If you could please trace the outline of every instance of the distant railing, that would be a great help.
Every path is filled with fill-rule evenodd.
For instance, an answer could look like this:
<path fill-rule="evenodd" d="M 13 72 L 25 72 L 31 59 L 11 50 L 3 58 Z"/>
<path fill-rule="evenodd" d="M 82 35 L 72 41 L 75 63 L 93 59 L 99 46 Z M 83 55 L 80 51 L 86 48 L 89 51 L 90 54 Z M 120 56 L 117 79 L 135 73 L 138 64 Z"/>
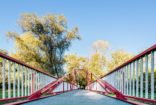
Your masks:
<path fill-rule="evenodd" d="M 47 73 L 42 70 L 35 68 L 24 63 L 7 55 L 0 53 L 0 101 L 13 98 L 19 98 L 26 97 L 33 93 L 42 88 L 46 85 L 50 83 L 55 80 L 57 79 L 51 75 Z"/>
<path fill-rule="evenodd" d="M 147 99 L 155 100 L 156 98 L 156 45 L 155 45 L 151 47 L 133 58 L 116 68 L 112 71 L 102 77 L 102 79 L 106 81 L 122 93 L 128 97 Z M 93 82 L 95 83 L 90 84 L 92 90 L 98 90 L 103 91 L 103 90 L 97 82 Z"/>

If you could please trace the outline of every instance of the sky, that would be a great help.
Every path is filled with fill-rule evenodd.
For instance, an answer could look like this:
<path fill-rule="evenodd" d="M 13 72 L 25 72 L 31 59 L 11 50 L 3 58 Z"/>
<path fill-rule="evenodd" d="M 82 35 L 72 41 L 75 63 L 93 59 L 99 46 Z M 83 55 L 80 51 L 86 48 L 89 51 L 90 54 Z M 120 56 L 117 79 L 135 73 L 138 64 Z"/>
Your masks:
<path fill-rule="evenodd" d="M 14 47 L 14 43 L 5 36 L 8 31 L 15 31 L 21 33 L 20 27 L 18 26 L 17 21 L 19 20 L 22 13 L 35 13 L 40 16 L 43 16 L 50 13 L 53 14 L 63 14 L 67 18 L 68 22 L 68 27 L 71 28 L 77 26 L 79 29 L 79 33 L 83 39 L 80 41 L 73 41 L 72 45 L 67 53 L 75 53 L 82 56 L 87 56 L 91 53 L 92 49 L 92 44 L 97 40 L 104 40 L 109 42 L 110 46 L 110 52 L 119 49 L 123 49 L 128 52 L 135 54 L 139 53 L 145 49 L 155 44 L 156 44 L 156 0 L 1 0 L 0 7 L 0 49 L 6 50 L 10 53 L 15 51 Z"/>

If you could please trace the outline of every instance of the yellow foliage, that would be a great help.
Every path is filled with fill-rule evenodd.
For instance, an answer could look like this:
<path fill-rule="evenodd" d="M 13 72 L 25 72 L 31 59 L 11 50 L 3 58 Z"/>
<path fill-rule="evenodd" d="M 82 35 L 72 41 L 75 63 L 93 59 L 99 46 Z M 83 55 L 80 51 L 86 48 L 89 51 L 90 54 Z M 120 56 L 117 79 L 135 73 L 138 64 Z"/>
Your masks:
<path fill-rule="evenodd" d="M 69 71 L 67 72 L 70 72 L 75 69 L 81 69 L 85 68 L 86 64 L 86 60 L 87 62 L 86 58 L 78 56 L 74 54 L 68 54 L 70 55 L 66 55 L 65 58 L 67 68 L 65 68 Z"/>
<path fill-rule="evenodd" d="M 93 48 L 96 52 L 103 53 L 109 48 L 109 43 L 106 41 L 102 40 L 98 40 L 93 43 Z"/>
<path fill-rule="evenodd" d="M 67 55 L 65 56 L 66 64 L 68 72 L 70 72 L 75 69 L 79 69 L 88 70 L 93 73 L 99 76 L 105 75 L 104 74 L 104 67 L 106 63 L 106 61 L 105 57 L 101 56 L 99 53 L 96 53 L 94 54 L 88 59 L 84 57 L 80 56 L 78 56 L 74 54 Z"/>
<path fill-rule="evenodd" d="M 32 14 L 26 13 L 21 16 L 19 23 L 23 33 L 21 34 L 16 33 L 12 32 L 8 32 L 9 39 L 10 38 L 11 38 L 15 41 L 16 51 L 12 56 L 27 63 L 32 65 L 33 66 L 47 70 L 52 74 L 55 75 L 60 76 L 64 74 L 63 67 L 62 69 L 64 62 L 64 54 L 66 50 L 70 47 L 72 41 L 76 39 L 79 39 L 80 36 L 78 34 L 78 28 L 74 26 L 73 30 L 69 30 L 67 26 L 67 22 L 66 18 L 62 15 L 56 15 L 50 14 L 43 16 L 37 16 L 36 14 Z"/>
<path fill-rule="evenodd" d="M 16 36 L 15 45 L 16 53 L 12 53 L 11 56 L 20 60 L 27 63 L 28 64 L 32 65 L 33 67 L 42 68 L 41 64 L 36 61 L 36 58 L 39 58 L 37 57 L 39 52 L 38 46 L 41 44 L 40 40 L 39 40 L 33 36 L 33 34 L 31 32 L 27 32 L 19 36 Z"/>
<path fill-rule="evenodd" d="M 105 72 L 106 74 L 106 70 L 104 69 L 106 65 L 107 62 L 105 57 L 100 54 L 100 53 L 97 52 L 93 54 L 90 58 L 88 62 L 89 64 L 88 69 L 89 67 L 89 70 L 98 76 L 100 76 L 104 75 Z"/>
<path fill-rule="evenodd" d="M 111 62 L 110 60 L 108 64 L 108 69 L 109 71 L 114 69 L 120 65 L 128 60 L 133 57 L 133 55 L 128 53 L 123 50 L 118 50 L 114 52 L 111 54 L 112 60 L 111 58 Z"/>

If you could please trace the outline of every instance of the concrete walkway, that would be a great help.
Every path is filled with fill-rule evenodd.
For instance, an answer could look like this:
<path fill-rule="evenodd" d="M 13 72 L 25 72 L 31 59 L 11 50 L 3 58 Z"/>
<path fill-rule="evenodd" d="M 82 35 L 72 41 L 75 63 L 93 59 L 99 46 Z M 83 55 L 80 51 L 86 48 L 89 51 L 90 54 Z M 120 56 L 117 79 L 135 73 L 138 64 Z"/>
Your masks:
<path fill-rule="evenodd" d="M 75 90 L 77 91 L 73 91 L 65 93 L 60 95 L 54 96 L 39 100 L 30 102 L 28 103 L 22 104 L 25 105 L 131 105 L 128 103 L 126 103 L 122 101 L 118 100 L 105 96 L 99 94 L 94 92 L 92 92 L 85 90 Z"/>

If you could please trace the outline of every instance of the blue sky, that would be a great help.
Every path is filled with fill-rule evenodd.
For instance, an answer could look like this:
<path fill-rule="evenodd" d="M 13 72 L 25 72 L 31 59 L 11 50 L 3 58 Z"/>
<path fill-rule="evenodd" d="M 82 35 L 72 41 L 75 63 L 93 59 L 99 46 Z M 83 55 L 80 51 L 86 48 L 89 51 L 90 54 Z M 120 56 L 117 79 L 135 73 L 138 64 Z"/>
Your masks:
<path fill-rule="evenodd" d="M 71 47 L 67 53 L 76 53 L 79 55 L 88 56 L 91 51 L 92 43 L 97 40 L 107 40 L 110 44 L 111 50 L 122 49 L 126 50 L 128 52 L 136 54 L 144 49 L 149 47 L 156 43 L 156 0 L 32 0 L 1 0 L 0 7 L 0 49 L 4 49 L 10 52 L 14 51 L 13 42 L 7 39 L 5 35 L 7 31 L 15 31 L 20 32 L 20 28 L 17 24 L 17 21 L 20 17 L 22 13 L 35 13 L 41 16 L 49 13 L 58 14 L 64 14 L 68 21 L 68 27 L 70 28 L 75 26 L 79 27 L 79 31 L 82 38 L 82 41 L 74 41 Z"/>

